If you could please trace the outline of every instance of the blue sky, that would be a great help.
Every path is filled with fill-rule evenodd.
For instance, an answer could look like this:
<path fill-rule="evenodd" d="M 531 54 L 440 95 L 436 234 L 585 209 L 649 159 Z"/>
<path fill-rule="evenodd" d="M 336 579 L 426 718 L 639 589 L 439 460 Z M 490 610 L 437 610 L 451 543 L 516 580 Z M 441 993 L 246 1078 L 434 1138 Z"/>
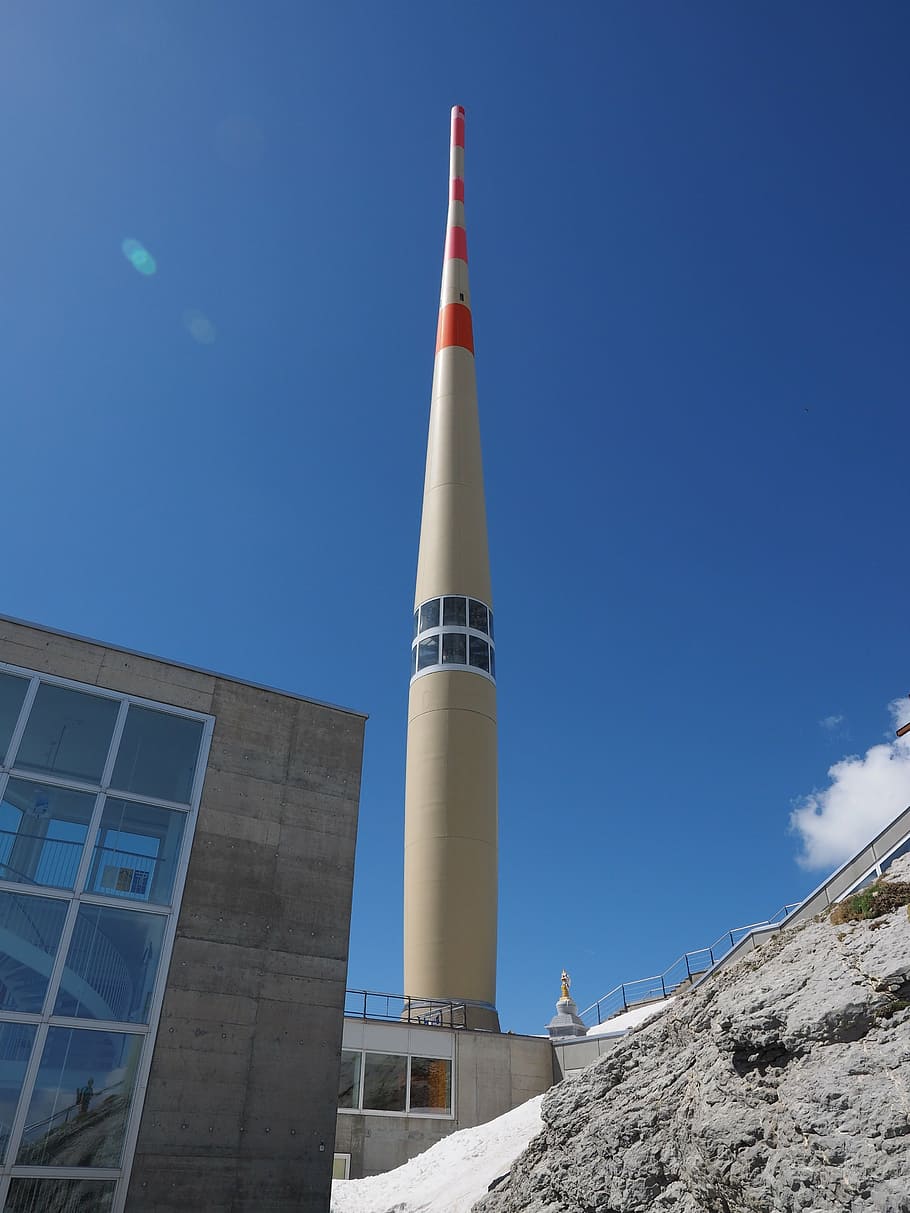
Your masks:
<path fill-rule="evenodd" d="M 411 612 L 445 210 L 449 107 L 467 107 L 467 216 L 497 624 L 501 760 L 500 1006 L 505 1027 L 536 1032 L 551 1014 L 563 965 L 583 1006 L 619 981 L 652 973 L 731 926 L 760 918 L 817 884 L 842 837 L 807 871 L 789 817 L 805 796 L 823 831 L 884 811 L 862 780 L 876 763 L 910 791 L 905 752 L 875 749 L 893 726 L 887 705 L 907 692 L 906 460 L 910 175 L 906 153 L 908 7 L 904 4 L 799 3 L 359 4 L 7 0 L 0 13 L 0 100 L 5 158 L 0 227 L 5 572 L 0 611 L 283 687 L 369 712 L 350 967 L 351 985 L 399 990 L 404 752 Z M 158 272 L 138 274 L 122 252 L 126 238 L 148 248 Z"/>

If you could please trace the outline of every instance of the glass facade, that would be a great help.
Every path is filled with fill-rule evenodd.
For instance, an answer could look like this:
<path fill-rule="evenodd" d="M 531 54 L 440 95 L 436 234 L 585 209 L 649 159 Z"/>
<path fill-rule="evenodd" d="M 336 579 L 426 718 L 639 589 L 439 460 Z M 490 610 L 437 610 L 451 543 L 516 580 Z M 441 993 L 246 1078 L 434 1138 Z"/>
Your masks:
<path fill-rule="evenodd" d="M 0 1211 L 113 1212 L 122 1208 L 136 1126 L 132 1097 L 150 1062 L 182 880 L 188 859 L 211 726 L 209 717 L 4 666 L 0 668 Z"/>
<path fill-rule="evenodd" d="M 338 1106 L 340 1110 L 381 1112 L 390 1114 L 450 1117 L 452 1113 L 452 1059 L 382 1053 L 344 1049 L 342 1053 Z"/>
<path fill-rule="evenodd" d="M 420 605 L 414 616 L 414 633 L 411 656 L 411 676 L 437 669 L 463 669 L 482 674 L 495 682 L 495 646 L 493 636 L 493 613 L 486 604 L 470 597 L 447 596 L 427 601 Z"/>

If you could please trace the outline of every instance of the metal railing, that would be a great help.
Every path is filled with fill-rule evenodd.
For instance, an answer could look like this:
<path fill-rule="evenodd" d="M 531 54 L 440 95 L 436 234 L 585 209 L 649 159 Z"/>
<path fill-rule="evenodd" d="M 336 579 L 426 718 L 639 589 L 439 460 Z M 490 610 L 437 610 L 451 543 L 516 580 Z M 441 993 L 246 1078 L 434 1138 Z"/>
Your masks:
<path fill-rule="evenodd" d="M 767 920 L 728 930 L 709 946 L 684 953 L 662 973 L 618 985 L 580 1013 L 581 1020 L 591 1025 L 599 1024 L 633 1007 L 662 1000 L 706 973 L 728 955 L 741 941 L 754 932 L 777 929 L 802 903 L 788 903 Z"/>
<path fill-rule="evenodd" d="M 85 842 L 49 838 L 45 835 L 0 830 L 0 876 L 19 882 L 61 888 L 72 888 Z M 159 866 L 167 858 L 102 846 L 99 842 L 94 849 L 87 887 L 90 891 L 132 900 L 147 900 Z M 26 871 L 9 865 L 17 842 L 40 844 L 25 861 L 30 870 Z"/>
<path fill-rule="evenodd" d="M 364 990 L 348 989 L 345 995 L 344 1015 L 351 1018 L 374 1019 L 402 1022 L 425 1026 L 452 1027 L 466 1027 L 466 1003 L 452 1001 L 414 998 L 403 995 Z"/>

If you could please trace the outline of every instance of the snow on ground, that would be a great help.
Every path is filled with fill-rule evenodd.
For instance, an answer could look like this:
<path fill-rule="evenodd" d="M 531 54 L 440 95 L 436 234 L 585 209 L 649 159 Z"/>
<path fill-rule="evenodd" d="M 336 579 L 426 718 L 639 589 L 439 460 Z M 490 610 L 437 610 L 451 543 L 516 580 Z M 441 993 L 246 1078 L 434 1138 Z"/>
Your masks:
<path fill-rule="evenodd" d="M 543 1099 L 541 1095 L 484 1125 L 455 1132 L 396 1170 L 380 1175 L 357 1180 L 337 1180 L 332 1183 L 331 1213 L 468 1213 L 476 1201 L 486 1193 L 491 1182 L 508 1171 L 516 1158 L 541 1128 L 540 1107 Z"/>
<path fill-rule="evenodd" d="M 672 996 L 662 1001 L 634 1008 L 611 1018 L 589 1029 L 585 1035 L 590 1036 L 596 1036 L 621 1035 L 630 1029 L 647 1020 L 673 1003 L 676 999 Z"/>

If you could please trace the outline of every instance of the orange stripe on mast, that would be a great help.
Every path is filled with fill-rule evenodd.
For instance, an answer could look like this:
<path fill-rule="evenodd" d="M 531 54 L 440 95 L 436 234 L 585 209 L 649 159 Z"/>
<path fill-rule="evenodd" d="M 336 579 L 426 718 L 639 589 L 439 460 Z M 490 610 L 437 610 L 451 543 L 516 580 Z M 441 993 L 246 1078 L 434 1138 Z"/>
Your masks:
<path fill-rule="evenodd" d="M 473 354 L 474 350 L 471 310 L 463 303 L 451 303 L 440 309 L 438 322 L 436 352 L 451 346 L 464 348 Z"/>

